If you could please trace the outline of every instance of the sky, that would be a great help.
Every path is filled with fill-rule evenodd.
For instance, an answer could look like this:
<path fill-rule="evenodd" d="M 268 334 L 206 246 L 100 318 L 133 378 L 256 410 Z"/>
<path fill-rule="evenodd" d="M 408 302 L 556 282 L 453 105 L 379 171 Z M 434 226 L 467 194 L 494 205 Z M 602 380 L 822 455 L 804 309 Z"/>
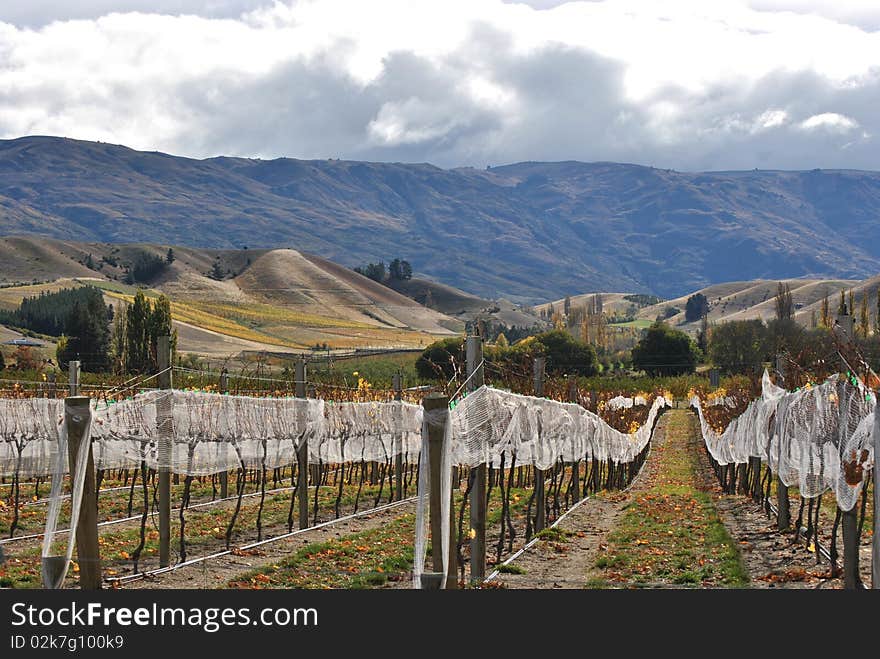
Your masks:
<path fill-rule="evenodd" d="M 431 163 L 443 167 L 484 167 L 528 160 L 566 160 L 630 162 L 680 170 L 856 168 L 880 170 L 880 2 L 873 0 L 601 0 L 562 2 L 551 0 L 135 0 L 1 0 L 0 5 L 0 139 L 39 134 L 103 141 L 198 158 L 215 156 L 324 158 Z"/>

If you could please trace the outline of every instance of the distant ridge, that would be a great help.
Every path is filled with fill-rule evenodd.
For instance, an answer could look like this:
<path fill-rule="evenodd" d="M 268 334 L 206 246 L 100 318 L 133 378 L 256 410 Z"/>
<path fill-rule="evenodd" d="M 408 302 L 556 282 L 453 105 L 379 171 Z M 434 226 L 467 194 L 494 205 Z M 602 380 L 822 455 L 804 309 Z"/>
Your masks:
<path fill-rule="evenodd" d="M 592 290 L 644 292 L 670 298 L 723 281 L 804 277 L 819 279 L 864 279 L 880 271 L 880 173 L 849 170 L 761 171 L 690 173 L 625 164 L 568 162 L 552 163 L 528 162 L 479 170 L 468 168 L 445 170 L 426 164 L 372 163 L 335 160 L 260 160 L 223 157 L 195 160 L 107 144 L 50 137 L 28 137 L 0 142 L 0 235 L 29 234 L 76 241 L 173 243 L 216 248 L 294 248 L 349 267 L 368 261 L 406 258 L 418 273 L 485 299 L 537 302 Z"/>

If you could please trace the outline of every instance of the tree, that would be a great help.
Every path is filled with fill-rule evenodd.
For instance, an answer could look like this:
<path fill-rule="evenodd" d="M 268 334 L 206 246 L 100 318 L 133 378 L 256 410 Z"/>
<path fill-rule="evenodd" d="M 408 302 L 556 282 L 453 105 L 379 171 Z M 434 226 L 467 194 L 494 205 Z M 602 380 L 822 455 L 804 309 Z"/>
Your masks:
<path fill-rule="evenodd" d="M 146 373 L 149 369 L 148 327 L 151 308 L 143 292 L 138 290 L 131 304 L 126 308 L 125 337 L 124 353 L 125 357 L 125 373 Z"/>
<path fill-rule="evenodd" d="M 100 295 L 92 295 L 84 302 L 77 301 L 70 310 L 65 321 L 65 331 L 66 341 L 63 349 L 56 352 L 59 364 L 63 369 L 71 360 L 80 359 L 82 371 L 99 372 L 107 369 L 109 361 L 108 355 L 110 338 L 109 322 L 107 308 Z"/>
<path fill-rule="evenodd" d="M 576 339 L 563 329 L 555 329 L 535 335 L 537 345 L 533 346 L 547 358 L 546 373 L 553 375 L 559 375 L 564 374 L 585 376 L 589 377 L 598 373 L 598 360 L 594 347 Z"/>
<path fill-rule="evenodd" d="M 213 262 L 211 272 L 209 276 L 213 279 L 220 281 L 224 279 L 224 273 L 220 264 L 219 258 Z"/>
<path fill-rule="evenodd" d="M 570 296 L 565 296 L 563 303 L 563 312 L 566 317 L 570 316 L 571 312 L 571 300 Z"/>
<path fill-rule="evenodd" d="M 794 308 L 792 295 L 789 285 L 778 281 L 777 292 L 775 298 L 775 307 L 777 320 L 783 321 L 793 319 L 794 315 Z"/>
<path fill-rule="evenodd" d="M 633 348 L 632 357 L 635 368 L 642 370 L 652 376 L 662 376 L 686 374 L 694 372 L 699 358 L 699 351 L 691 338 L 684 332 L 673 329 L 663 322 L 655 322 L 646 332 L 637 345 Z"/>
<path fill-rule="evenodd" d="M 412 278 L 412 267 L 407 261 L 396 258 L 389 263 L 389 276 L 395 280 L 407 280 Z M 369 264 L 373 266 L 377 264 Z"/>
<path fill-rule="evenodd" d="M 6 366 L 4 356 L 1 350 L 0 353 L 0 371 L 5 370 Z"/>
<path fill-rule="evenodd" d="M 173 263 L 175 259 L 175 257 L 173 249 L 169 247 L 167 251 L 165 259 L 167 264 L 169 264 L 169 265 Z"/>
<path fill-rule="evenodd" d="M 701 324 L 697 339 L 697 345 L 703 354 L 707 354 L 708 344 L 709 327 L 708 324 L 708 316 L 704 314 L 701 319 Z"/>
<path fill-rule="evenodd" d="M 877 293 L 876 309 L 875 328 L 875 333 L 880 335 L 880 288 L 878 288 Z"/>
<path fill-rule="evenodd" d="M 858 327 L 860 338 L 867 338 L 870 332 L 870 325 L 868 307 L 867 292 L 865 292 L 862 297 L 860 307 L 859 327 Z"/>
<path fill-rule="evenodd" d="M 368 278 L 381 283 L 385 281 L 386 277 L 386 267 L 383 261 L 376 263 L 368 263 L 363 266 L 354 268 L 354 271 Z"/>
<path fill-rule="evenodd" d="M 35 353 L 31 349 L 29 346 L 18 346 L 14 355 L 16 363 L 16 369 L 21 370 L 34 370 L 39 368 L 40 361 Z"/>
<path fill-rule="evenodd" d="M 768 358 L 768 335 L 767 328 L 761 320 L 748 320 L 746 321 L 729 321 L 715 328 L 709 342 L 709 349 L 710 357 L 715 366 L 728 373 L 754 373 L 760 368 L 760 364 Z"/>
<path fill-rule="evenodd" d="M 139 252 L 136 256 L 131 264 L 128 274 L 132 283 L 149 283 L 165 270 L 168 264 L 158 255 L 146 252 Z"/>
<path fill-rule="evenodd" d="M 495 340 L 495 344 L 500 348 L 509 348 L 509 343 L 504 333 L 503 333 L 499 333 Z"/>
<path fill-rule="evenodd" d="M 828 295 L 826 294 L 823 299 L 821 305 L 821 325 L 826 328 L 831 328 L 830 304 Z M 878 297 L 878 309 L 880 309 L 880 297 Z M 878 289 L 878 293 L 880 293 L 880 289 Z"/>
<path fill-rule="evenodd" d="M 703 315 L 708 314 L 710 307 L 708 300 L 704 294 L 700 293 L 696 293 L 687 299 L 685 313 L 685 322 L 694 322 L 700 319 Z"/>
<path fill-rule="evenodd" d="M 87 269 L 95 270 L 95 267 L 93 257 L 91 253 L 89 253 L 85 262 L 85 267 L 89 268 Z"/>
<path fill-rule="evenodd" d="M 415 362 L 415 367 L 419 376 L 426 379 L 433 379 L 442 378 L 450 381 L 457 373 L 461 373 L 465 362 L 464 345 L 464 339 L 460 337 L 453 337 L 434 342 L 427 347 Z"/>

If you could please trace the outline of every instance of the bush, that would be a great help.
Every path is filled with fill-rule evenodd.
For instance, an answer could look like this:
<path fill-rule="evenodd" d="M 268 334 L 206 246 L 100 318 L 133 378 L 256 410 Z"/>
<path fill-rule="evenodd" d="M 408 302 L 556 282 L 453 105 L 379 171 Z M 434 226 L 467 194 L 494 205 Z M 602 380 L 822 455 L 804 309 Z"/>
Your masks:
<path fill-rule="evenodd" d="M 632 358 L 635 368 L 642 370 L 652 376 L 669 376 L 693 373 L 699 360 L 699 351 L 692 339 L 685 333 L 671 328 L 663 322 L 656 322 L 647 330 L 645 335 L 633 349 Z"/>
<path fill-rule="evenodd" d="M 417 360 L 415 365 L 418 375 L 423 378 L 430 379 L 444 378 L 448 381 L 452 379 L 456 372 L 463 372 L 465 361 L 464 339 L 460 337 L 454 337 L 440 340 L 429 345 Z"/>

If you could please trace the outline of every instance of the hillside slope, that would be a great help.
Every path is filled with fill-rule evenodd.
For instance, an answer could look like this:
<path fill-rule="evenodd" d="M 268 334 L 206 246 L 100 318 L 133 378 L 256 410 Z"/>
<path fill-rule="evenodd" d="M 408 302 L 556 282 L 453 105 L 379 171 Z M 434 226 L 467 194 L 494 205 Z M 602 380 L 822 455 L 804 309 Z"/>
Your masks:
<path fill-rule="evenodd" d="M 211 250 L 172 246 L 173 260 L 145 284 L 147 295 L 168 294 L 184 351 L 226 353 L 238 350 L 302 350 L 318 345 L 339 348 L 370 347 L 417 347 L 461 330 L 464 323 L 418 303 L 348 269 L 321 258 L 289 249 L 267 250 Z M 8 285 L 0 289 L 0 307 L 13 308 L 25 297 L 64 287 L 89 284 L 102 288 L 109 303 L 120 304 L 128 301 L 138 288 L 124 283 L 126 268 L 144 255 L 152 255 L 166 261 L 169 245 L 80 243 L 32 237 L 0 238 L 0 281 Z M 224 274 L 220 280 L 211 276 L 217 270 Z"/>
<path fill-rule="evenodd" d="M 484 298 L 536 302 L 592 290 L 634 291 L 672 297 L 722 281 L 783 278 L 862 279 L 880 270 L 880 237 L 874 229 L 880 214 L 880 172 L 820 170 L 689 173 L 613 163 L 522 163 L 482 170 L 466 168 L 450 170 L 419 164 L 217 158 L 194 160 L 106 144 L 45 137 L 0 141 L 0 234 L 33 234 L 75 241 L 176 243 L 215 248 L 273 248 L 286 245 L 348 267 L 380 259 L 407 258 L 417 272 Z"/>

